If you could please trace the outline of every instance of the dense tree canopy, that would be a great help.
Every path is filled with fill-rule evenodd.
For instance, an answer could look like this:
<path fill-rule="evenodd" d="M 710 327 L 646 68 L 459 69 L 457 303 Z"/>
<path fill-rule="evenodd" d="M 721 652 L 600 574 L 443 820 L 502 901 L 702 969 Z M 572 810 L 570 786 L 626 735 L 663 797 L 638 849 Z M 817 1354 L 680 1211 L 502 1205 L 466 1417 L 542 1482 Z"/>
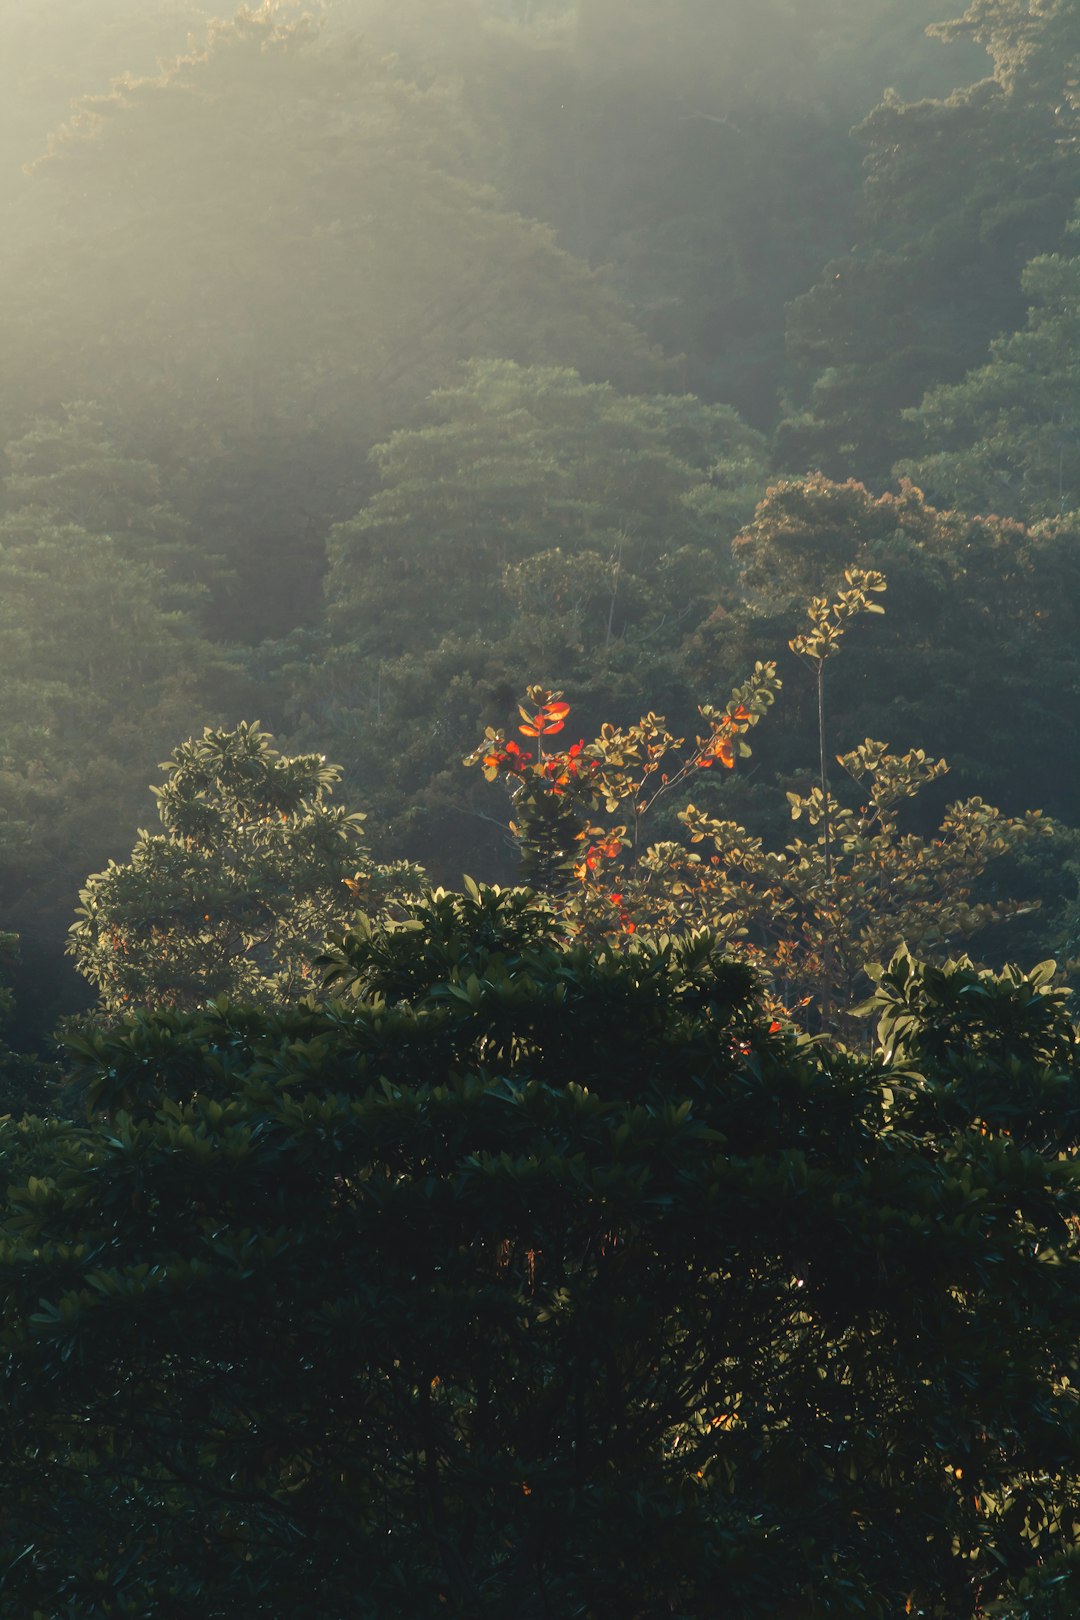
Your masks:
<path fill-rule="evenodd" d="M 269 1617 L 654 1617 L 715 1615 L 718 1591 L 745 1620 L 823 1612 L 967 1616 L 986 1611 L 1064 1616 L 1074 1599 L 1077 1308 L 1074 1173 L 1057 1154 L 1077 1141 L 1076 1037 L 1044 975 L 981 978 L 963 962 L 932 976 L 902 957 L 882 980 L 882 1010 L 896 1046 L 926 1072 L 800 1043 L 769 1025 L 746 970 L 718 959 L 708 938 L 615 954 L 555 948 L 527 895 L 431 896 L 401 928 L 349 938 L 335 970 L 355 999 L 278 1014 L 221 1004 L 197 1015 L 140 1014 L 70 1047 L 89 1121 L 0 1127 L 10 1183 L 0 1259 L 0 1319 L 10 1420 L 3 1438 L 5 1597 L 28 1615 Z"/>
<path fill-rule="evenodd" d="M 356 454 L 473 353 L 505 354 L 521 361 L 564 361 L 625 383 L 656 382 L 663 370 L 611 292 L 588 269 L 559 250 L 547 228 L 509 212 L 466 172 L 467 133 L 452 94 L 408 83 L 358 38 L 323 45 L 314 22 L 271 4 L 212 26 L 206 48 L 180 58 L 159 77 L 122 80 L 106 95 L 89 98 L 54 139 L 31 179 L 43 192 L 41 229 L 7 245 L 0 261 L 9 385 L 0 412 L 52 409 L 70 397 L 96 396 L 121 419 L 127 444 L 164 467 L 195 522 L 221 533 L 244 580 L 242 636 L 280 627 L 317 598 L 321 528 L 356 493 Z M 201 466 L 197 485 L 184 475 L 192 457 Z"/>
<path fill-rule="evenodd" d="M 935 383 L 956 381 L 983 358 L 993 336 L 1018 324 L 1024 311 L 1019 276 L 1028 259 L 1058 247 L 1075 197 L 1073 92 L 1069 85 L 1080 44 L 1080 23 L 1073 5 L 996 4 L 972 5 L 968 22 L 952 31 L 977 38 L 991 50 L 994 73 L 944 99 L 907 103 L 890 93 L 859 131 L 867 151 L 865 188 L 857 241 L 849 252 L 826 265 L 818 284 L 790 307 L 789 340 L 792 356 L 814 381 L 807 410 L 787 417 L 776 444 L 782 463 L 797 469 L 809 463 L 835 474 L 882 480 L 908 444 L 901 413 Z"/>
<path fill-rule="evenodd" d="M 576 623 L 578 638 L 590 649 L 665 619 L 707 614 L 728 569 L 727 543 L 750 514 L 765 478 L 764 442 L 727 407 L 708 407 L 695 397 L 627 397 L 606 384 L 586 384 L 575 371 L 498 362 L 472 363 L 463 381 L 430 397 L 421 426 L 399 432 L 372 452 L 381 485 L 357 519 L 334 530 L 329 540 L 331 626 L 361 655 L 398 656 L 423 634 L 433 639 L 455 630 L 498 636 L 514 618 L 561 618 Z"/>
<path fill-rule="evenodd" d="M 207 581 L 219 571 L 215 557 L 196 548 L 185 525 L 164 497 L 158 472 L 151 464 L 121 454 L 91 407 L 71 407 L 60 421 L 36 421 L 4 450 L 5 476 L 0 483 L 0 627 L 5 653 L 0 672 L 0 900 L 5 918 L 23 937 L 20 1002 L 54 1014 L 55 937 L 70 919 L 72 901 L 88 869 L 121 852 L 145 806 L 147 768 L 184 733 L 234 701 L 243 683 L 236 668 L 206 636 Z"/>
<path fill-rule="evenodd" d="M 993 342 L 989 364 L 970 373 L 962 382 L 935 388 L 909 416 L 925 448 L 923 455 L 900 466 L 933 494 L 967 510 L 991 510 L 1019 518 L 1061 516 L 1080 508 L 1080 404 L 1076 384 L 1080 331 L 1077 324 L 1077 296 L 1080 291 L 1080 261 L 1071 256 L 1052 255 L 1034 260 L 1024 270 L 1023 289 L 1032 302 L 1025 328 Z"/>
<path fill-rule="evenodd" d="M 715 1620 L 1074 1620 L 1079 1608 L 1077 1034 L 1069 988 L 1080 984 L 1080 420 L 1076 378 L 1080 7 L 1067 0 L 859 0 L 13 0 L 0 5 L 0 1132 L 0 1339 L 7 1420 L 0 1434 L 0 1610 L 26 1620 Z"/>
<path fill-rule="evenodd" d="M 985 793 L 1012 810 L 1040 806 L 1069 821 L 1079 800 L 1070 762 L 1080 674 L 1074 659 L 1076 615 L 1080 606 L 1077 540 L 1071 521 L 1027 527 L 1013 520 L 936 508 L 910 483 L 877 499 L 861 484 L 817 477 L 774 485 L 733 547 L 746 595 L 743 606 L 702 626 L 685 661 L 713 680 L 719 667 L 734 679 L 766 634 L 776 649 L 797 629 L 808 597 L 832 587 L 846 566 L 879 568 L 889 582 L 885 620 L 853 630 L 833 702 L 837 722 L 853 740 L 870 735 L 895 743 L 913 742 L 948 757 L 966 791 Z M 813 726 L 808 683 L 780 660 L 792 706 L 779 711 L 762 746 L 784 745 L 783 773 L 798 772 L 797 751 L 806 756 L 805 732 Z"/>
<path fill-rule="evenodd" d="M 752 510 L 767 478 L 764 441 L 728 407 L 706 405 L 694 396 L 630 396 L 565 369 L 493 361 L 470 364 L 459 384 L 432 394 L 417 422 L 373 449 L 379 486 L 356 518 L 329 533 L 327 593 L 331 645 L 301 688 L 302 713 L 331 728 L 332 745 L 361 791 L 380 783 L 376 807 L 389 821 L 430 791 L 430 814 L 444 819 L 434 838 L 444 841 L 446 804 L 461 804 L 460 758 L 478 724 L 494 720 L 528 680 L 568 680 L 642 694 L 649 669 L 665 660 L 720 601 L 731 579 L 729 540 Z M 407 849 L 415 855 L 434 834 L 429 820 Z M 278 656 L 296 657 L 287 644 Z"/>
<path fill-rule="evenodd" d="M 501 724 L 529 681 L 572 690 L 586 725 L 625 724 L 657 702 L 678 728 L 753 661 L 778 656 L 794 625 L 772 616 L 780 586 L 731 573 L 725 548 L 778 466 L 796 479 L 814 464 L 879 488 L 904 454 L 936 503 L 1023 522 L 1070 510 L 1068 258 L 1062 226 L 1073 204 L 1075 14 L 1069 4 L 975 4 L 949 25 L 935 0 L 520 2 L 516 0 L 346 0 L 313 9 L 275 0 L 219 18 L 203 0 L 72 0 L 63 21 L 49 1 L 7 17 L 0 75 L 5 229 L 0 259 L 4 500 L 15 611 L 4 771 L 3 919 L 22 933 L 31 998 L 87 871 L 129 847 L 155 765 L 187 733 L 260 712 L 296 753 L 331 752 L 387 855 L 407 853 L 455 881 L 463 868 L 507 873 L 509 855 L 456 763 L 480 724 Z M 1059 682 L 1028 680 L 1020 643 L 987 673 L 928 646 L 945 612 L 944 584 L 905 680 L 879 664 L 881 684 L 927 696 L 912 724 L 861 722 L 854 731 L 945 753 L 968 787 L 1010 807 L 1006 713 L 1039 742 L 1032 797 L 1073 821 L 1069 652 Z M 61 583 L 43 630 L 27 622 L 35 572 Z M 752 791 L 805 761 L 767 744 Z M 935 696 L 945 674 L 971 695 L 952 710 Z M 1002 702 L 1000 670 L 1026 682 L 1022 701 Z M 27 907 L 17 862 L 43 900 Z M 759 433 L 779 427 L 771 468 Z M 83 634 L 111 641 L 88 661 Z"/>

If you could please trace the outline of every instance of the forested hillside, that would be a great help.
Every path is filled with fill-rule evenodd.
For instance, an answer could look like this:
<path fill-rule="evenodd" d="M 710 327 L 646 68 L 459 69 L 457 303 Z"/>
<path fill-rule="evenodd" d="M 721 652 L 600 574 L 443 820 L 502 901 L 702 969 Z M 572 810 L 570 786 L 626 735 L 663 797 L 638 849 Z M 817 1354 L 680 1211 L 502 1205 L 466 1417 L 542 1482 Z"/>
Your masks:
<path fill-rule="evenodd" d="M 1080 907 L 1080 5 L 1065 1 L 877 0 L 0 0 L 0 1165 L 0 1347 L 11 1419 L 0 1438 L 0 1612 L 40 1620 L 804 1620 L 1069 1620 L 1080 1611 L 1077 1325 Z"/>
<path fill-rule="evenodd" d="M 0 608 L 6 630 L 0 754 L 0 897 L 4 924 L 20 936 L 18 1041 L 40 1046 L 58 1015 L 85 999 L 60 959 L 82 883 L 132 846 L 162 759 L 188 735 L 258 717 L 289 751 L 326 753 L 378 859 L 420 861 L 438 880 L 513 874 L 505 812 L 459 764 L 484 726 L 505 726 L 529 683 L 567 692 L 582 733 L 653 710 L 682 734 L 758 660 L 778 660 L 785 686 L 749 772 L 710 782 L 711 804 L 782 841 L 784 791 L 805 786 L 818 755 L 812 690 L 784 665 L 810 594 L 835 588 L 845 565 L 873 564 L 889 579 L 885 631 L 857 635 L 831 698 L 830 754 L 872 737 L 945 756 L 955 793 L 1076 823 L 1074 508 L 1079 504 L 1070 379 L 1077 23 L 1068 3 L 974 5 L 953 20 L 932 0 L 665 0 L 415 0 L 266 5 L 219 17 L 197 2 L 50 4 L 4 8 L 2 124 Z M 1044 905 L 1040 941 L 1069 955 L 1072 837 L 1062 829 L 1054 858 L 1010 873 L 1016 893 Z"/>

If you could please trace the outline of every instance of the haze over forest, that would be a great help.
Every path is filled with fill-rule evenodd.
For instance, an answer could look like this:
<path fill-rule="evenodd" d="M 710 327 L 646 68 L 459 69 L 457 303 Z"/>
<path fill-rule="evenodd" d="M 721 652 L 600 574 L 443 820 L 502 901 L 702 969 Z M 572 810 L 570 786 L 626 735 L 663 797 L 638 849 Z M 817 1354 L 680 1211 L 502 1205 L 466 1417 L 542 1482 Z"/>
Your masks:
<path fill-rule="evenodd" d="M 903 0 L 270 0 L 234 11 L 195 0 L 0 0 L 0 1364 L 0 1613 L 37 1620 L 885 1620 L 1073 1620 L 1080 1611 L 1080 1026 L 1080 4 L 1067 1 Z"/>
<path fill-rule="evenodd" d="M 1070 6 L 979 5 L 945 28 L 940 0 L 583 0 L 579 6 L 507 0 L 338 0 L 323 7 L 266 6 L 223 19 L 187 0 L 7 0 L 0 103 L 2 532 L 5 716 L 0 753 L 0 902 L 6 927 L 21 937 L 20 1041 L 35 1041 L 81 996 L 60 956 L 82 883 L 154 821 L 147 790 L 173 747 L 204 728 L 258 718 L 286 751 L 319 751 L 344 768 L 341 788 L 380 860 L 417 860 L 439 881 L 513 875 L 504 809 L 459 763 L 485 725 L 504 726 L 530 681 L 566 692 L 581 733 L 655 709 L 681 733 L 759 657 L 785 663 L 809 595 L 868 558 L 890 579 L 886 619 L 856 639 L 833 699 L 837 748 L 874 736 L 948 757 L 950 793 L 1077 822 L 1074 508 L 1080 503 L 1074 368 L 1075 30 Z M 785 832 L 775 790 L 805 782 L 815 763 L 811 685 L 789 670 L 782 701 L 761 734 L 752 775 L 714 786 L 722 804 L 765 836 Z M 1010 520 L 977 533 L 840 496 L 826 479 L 894 494 L 909 476 L 937 508 Z M 1076 886 L 1058 847 L 1051 874 L 1023 871 L 1020 890 L 1053 902 L 1038 926 L 1060 955 Z M 755 507 L 780 480 L 807 480 L 798 516 Z"/>

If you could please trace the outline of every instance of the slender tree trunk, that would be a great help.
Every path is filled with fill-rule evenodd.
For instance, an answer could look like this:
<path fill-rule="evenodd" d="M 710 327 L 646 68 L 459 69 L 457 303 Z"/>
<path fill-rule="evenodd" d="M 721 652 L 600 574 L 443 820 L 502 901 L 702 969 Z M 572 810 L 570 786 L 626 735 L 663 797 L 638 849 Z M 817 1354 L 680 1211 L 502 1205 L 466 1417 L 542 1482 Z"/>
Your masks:
<path fill-rule="evenodd" d="M 605 640 L 605 648 L 609 646 L 612 640 L 614 616 L 621 575 L 621 566 L 624 540 L 620 537 L 615 563 L 610 597 Z"/>
<path fill-rule="evenodd" d="M 825 905 L 823 909 L 823 926 L 821 1009 L 822 1024 L 827 1026 L 831 1019 L 833 998 L 833 956 L 829 931 L 832 925 L 833 885 L 832 842 L 826 743 L 824 674 L 825 661 L 820 659 L 817 669 L 820 777 L 822 797 L 822 817 L 825 876 Z"/>
<path fill-rule="evenodd" d="M 824 690 L 824 660 L 818 663 L 817 678 L 817 688 L 819 735 L 820 779 L 823 804 L 823 823 L 824 851 L 826 883 L 831 888 L 832 876 L 831 821 L 829 805 L 829 789 L 827 765 Z"/>

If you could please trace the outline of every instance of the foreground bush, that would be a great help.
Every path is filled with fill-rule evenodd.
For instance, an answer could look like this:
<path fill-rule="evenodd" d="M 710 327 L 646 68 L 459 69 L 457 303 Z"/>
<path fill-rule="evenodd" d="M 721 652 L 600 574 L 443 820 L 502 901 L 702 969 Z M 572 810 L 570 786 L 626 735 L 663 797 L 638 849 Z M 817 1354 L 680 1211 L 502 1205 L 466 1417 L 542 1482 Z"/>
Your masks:
<path fill-rule="evenodd" d="M 524 895 L 475 890 L 418 905 L 409 925 L 352 935 L 327 965 L 344 998 L 275 1015 L 222 1002 L 198 1013 L 141 1015 L 73 1044 L 71 1091 L 89 1122 L 25 1122 L 0 1136 L 11 1179 L 0 1260 L 8 1417 L 0 1460 L 3 1611 L 31 1616 L 406 1620 L 445 1615 L 594 1620 L 712 1617 L 1066 1615 L 1077 1600 L 1068 1558 L 1080 1509 L 1072 1476 L 1077 1455 L 1076 1040 L 1057 996 L 1039 979 L 981 977 L 963 962 L 931 975 L 901 957 L 879 987 L 889 1062 L 794 1039 L 762 1015 L 749 970 L 717 958 L 708 939 L 595 953 L 554 943 L 547 914 Z"/>

